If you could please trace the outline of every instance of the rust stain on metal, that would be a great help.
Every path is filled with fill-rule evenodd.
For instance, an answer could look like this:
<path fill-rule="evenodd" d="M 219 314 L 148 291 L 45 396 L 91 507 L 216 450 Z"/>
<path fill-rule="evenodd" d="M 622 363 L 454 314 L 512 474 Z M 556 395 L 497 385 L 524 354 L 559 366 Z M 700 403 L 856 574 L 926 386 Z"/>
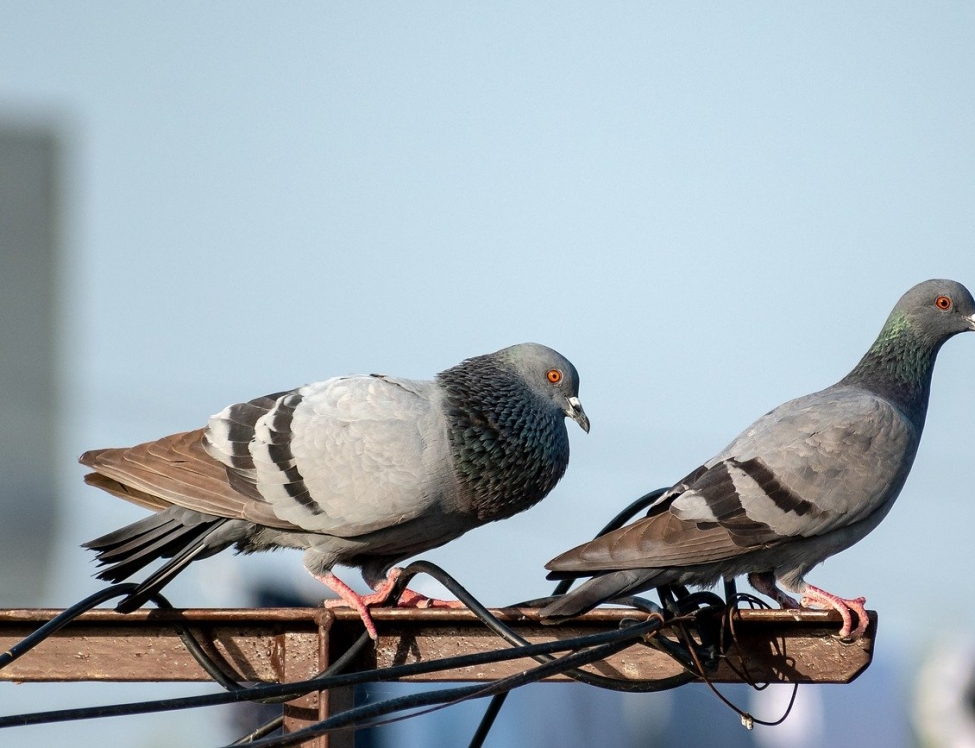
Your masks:
<path fill-rule="evenodd" d="M 315 674 L 362 632 L 357 614 L 351 610 L 304 609 L 277 609 L 148 611 L 120 614 L 105 609 L 88 612 L 1 672 L 0 679 L 22 681 L 102 680 L 107 681 L 203 681 L 209 679 L 176 636 L 174 623 L 190 627 L 205 647 L 241 680 L 267 682 L 298 680 Z M 865 637 L 856 643 L 843 643 L 834 638 L 840 618 L 830 611 L 745 610 L 734 615 L 734 640 L 727 634 L 725 654 L 710 677 L 716 682 L 754 681 L 844 683 L 858 676 L 870 663 L 877 626 L 874 614 Z M 374 609 L 380 639 L 360 667 L 381 667 L 488 651 L 508 646 L 466 609 Z M 494 612 L 530 642 L 550 641 L 615 629 L 624 618 L 634 618 L 633 610 L 600 609 L 561 626 L 540 626 L 535 610 L 505 608 Z M 679 674 L 683 667 L 653 647 L 639 643 L 588 669 L 603 675 L 636 679 L 657 679 Z M 0 610 L 0 652 L 5 650 L 61 611 L 49 610 Z M 523 659 L 418 676 L 414 680 L 483 681 L 519 672 L 534 663 Z M 308 703 L 309 715 L 319 708 Z"/>

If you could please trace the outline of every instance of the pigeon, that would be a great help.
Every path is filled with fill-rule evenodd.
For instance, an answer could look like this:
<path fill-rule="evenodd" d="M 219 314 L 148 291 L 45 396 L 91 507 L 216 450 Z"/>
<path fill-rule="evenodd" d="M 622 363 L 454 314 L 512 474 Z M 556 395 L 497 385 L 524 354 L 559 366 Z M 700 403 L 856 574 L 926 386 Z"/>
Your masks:
<path fill-rule="evenodd" d="M 560 555 L 547 564 L 550 579 L 591 577 L 578 588 L 543 608 L 540 615 L 549 623 L 584 612 L 603 602 L 665 584 L 708 586 L 746 573 L 753 587 L 785 607 L 814 606 L 837 609 L 843 621 L 839 634 L 843 638 L 861 638 L 868 624 L 864 598 L 844 599 L 808 584 L 803 577 L 820 562 L 859 541 L 880 523 L 901 491 L 913 463 L 925 421 L 933 366 L 942 343 L 959 332 L 975 330 L 975 302 L 966 287 L 949 280 L 929 280 L 910 289 L 897 303 L 873 345 L 848 375 L 827 389 L 787 402 L 761 417 L 718 454 L 669 489 L 648 510 L 645 517 Z M 851 610 L 858 617 L 853 630 Z"/>
<path fill-rule="evenodd" d="M 305 568 L 357 610 L 372 638 L 378 636 L 367 607 L 385 602 L 400 571 L 394 565 L 407 557 L 440 546 L 478 526 L 515 515 L 542 500 L 562 478 L 570 458 L 566 416 L 588 433 L 590 424 L 578 397 L 579 377 L 576 368 L 555 350 L 530 342 L 466 360 L 426 381 L 379 375 L 338 377 L 229 406 L 209 419 L 208 426 L 132 447 L 89 451 L 79 461 L 91 469 L 86 482 L 157 513 L 83 545 L 97 552 L 98 578 L 118 583 L 158 558 L 170 558 L 116 606 L 121 613 L 139 608 L 188 564 L 232 546 L 244 554 L 281 547 L 303 549 Z M 359 568 L 375 594 L 360 596 L 331 572 L 336 564 Z M 401 604 L 427 599 L 407 589 L 400 600 Z"/>

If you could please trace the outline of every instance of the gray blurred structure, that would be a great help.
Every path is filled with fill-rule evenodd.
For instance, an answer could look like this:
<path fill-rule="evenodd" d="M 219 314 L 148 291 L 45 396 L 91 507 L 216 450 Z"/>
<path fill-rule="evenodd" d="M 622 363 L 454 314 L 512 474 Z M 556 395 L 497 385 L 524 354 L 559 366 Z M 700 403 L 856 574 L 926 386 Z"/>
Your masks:
<path fill-rule="evenodd" d="M 975 639 L 969 631 L 944 632 L 926 654 L 916 679 L 913 705 L 913 718 L 920 744 L 928 748 L 975 748 Z"/>
<path fill-rule="evenodd" d="M 0 599 L 3 605 L 29 605 L 40 601 L 54 534 L 56 491 L 55 451 L 57 442 L 57 280 L 60 200 L 59 189 L 60 152 L 57 134 L 53 128 L 0 124 L 0 332 L 0 535 Z"/>

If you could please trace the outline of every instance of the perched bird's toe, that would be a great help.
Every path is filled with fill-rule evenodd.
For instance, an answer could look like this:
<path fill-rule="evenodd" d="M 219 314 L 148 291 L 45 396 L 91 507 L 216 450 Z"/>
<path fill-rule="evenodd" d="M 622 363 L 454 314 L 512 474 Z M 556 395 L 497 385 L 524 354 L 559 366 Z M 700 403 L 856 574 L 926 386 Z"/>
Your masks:
<path fill-rule="evenodd" d="M 850 599 L 845 599 L 809 585 L 804 592 L 801 602 L 802 607 L 809 607 L 814 605 L 835 610 L 839 613 L 842 619 L 842 625 L 838 635 L 839 639 L 854 641 L 858 640 L 864 635 L 869 621 L 865 607 L 866 597 L 861 597 Z M 853 626 L 853 613 L 857 619 L 856 629 Z"/>
<path fill-rule="evenodd" d="M 456 609 L 467 608 L 460 600 L 447 600 L 428 597 L 419 593 L 406 589 L 402 594 L 398 602 L 398 607 L 434 608 L 447 609 Z"/>

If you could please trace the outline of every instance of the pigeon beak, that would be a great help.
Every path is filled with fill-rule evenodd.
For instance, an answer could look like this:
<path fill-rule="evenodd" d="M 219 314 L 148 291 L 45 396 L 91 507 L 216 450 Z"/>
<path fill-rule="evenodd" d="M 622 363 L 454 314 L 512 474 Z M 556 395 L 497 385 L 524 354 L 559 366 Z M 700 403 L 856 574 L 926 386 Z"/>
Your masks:
<path fill-rule="evenodd" d="M 588 433 L 590 429 L 590 422 L 578 398 L 579 397 L 568 397 L 567 401 L 569 408 L 565 410 L 566 415 L 578 423 L 583 430 Z"/>
<path fill-rule="evenodd" d="M 975 314 L 974 314 L 967 318 L 969 323 L 969 326 L 971 330 L 975 331 Z"/>

